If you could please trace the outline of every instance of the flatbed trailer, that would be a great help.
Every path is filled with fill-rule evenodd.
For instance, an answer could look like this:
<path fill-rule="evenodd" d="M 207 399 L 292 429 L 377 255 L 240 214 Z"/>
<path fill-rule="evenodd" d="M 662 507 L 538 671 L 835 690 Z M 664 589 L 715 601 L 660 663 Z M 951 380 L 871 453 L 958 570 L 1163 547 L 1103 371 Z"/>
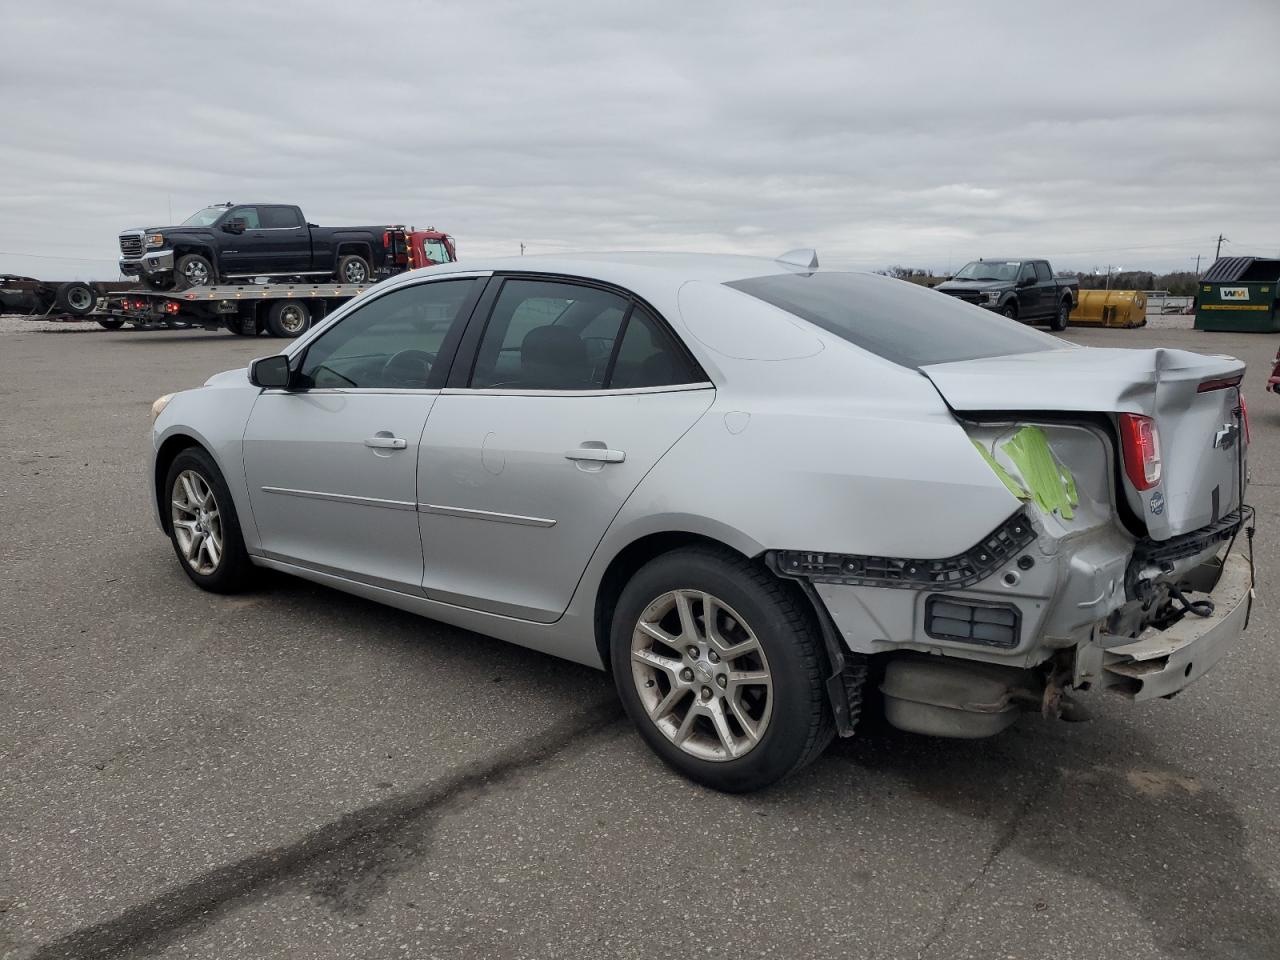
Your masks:
<path fill-rule="evenodd" d="M 276 337 L 293 338 L 300 335 L 335 309 L 365 291 L 371 286 L 334 283 L 268 283 L 258 284 L 199 286 L 180 291 L 160 291 L 136 288 L 108 297 L 106 311 L 110 320 L 121 325 L 128 323 L 140 328 L 200 326 L 208 330 L 226 329 L 237 335 L 252 336 L 264 332 Z"/>

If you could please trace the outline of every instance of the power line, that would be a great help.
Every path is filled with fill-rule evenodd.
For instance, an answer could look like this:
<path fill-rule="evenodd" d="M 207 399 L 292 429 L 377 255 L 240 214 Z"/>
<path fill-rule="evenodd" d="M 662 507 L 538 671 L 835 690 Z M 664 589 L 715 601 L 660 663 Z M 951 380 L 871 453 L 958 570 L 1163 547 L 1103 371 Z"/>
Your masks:
<path fill-rule="evenodd" d="M 10 256 L 49 260 L 64 260 L 82 262 L 105 263 L 118 263 L 118 261 L 104 258 L 89 258 L 62 256 L 29 254 L 7 251 L 0 251 L 0 256 Z"/>

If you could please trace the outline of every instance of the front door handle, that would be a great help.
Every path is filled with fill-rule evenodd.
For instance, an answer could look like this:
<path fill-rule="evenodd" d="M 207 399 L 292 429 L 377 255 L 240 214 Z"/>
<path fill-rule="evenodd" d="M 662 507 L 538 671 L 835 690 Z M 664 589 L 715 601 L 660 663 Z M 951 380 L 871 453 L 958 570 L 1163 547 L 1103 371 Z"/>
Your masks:
<path fill-rule="evenodd" d="M 383 435 L 379 435 L 364 439 L 364 445 L 371 448 L 380 449 L 389 449 L 399 450 L 407 448 L 407 441 L 401 438 Z"/>
<path fill-rule="evenodd" d="M 614 450 L 601 447 L 581 447 L 565 452 L 565 458 L 574 461 L 586 461 L 606 463 L 620 463 L 625 461 L 625 452 L 618 450 Z"/>

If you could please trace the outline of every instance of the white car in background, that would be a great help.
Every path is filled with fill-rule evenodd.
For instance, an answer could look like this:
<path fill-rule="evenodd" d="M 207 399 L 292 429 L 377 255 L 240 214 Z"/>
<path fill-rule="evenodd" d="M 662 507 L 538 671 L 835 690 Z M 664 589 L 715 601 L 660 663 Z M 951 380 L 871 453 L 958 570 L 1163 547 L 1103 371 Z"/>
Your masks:
<path fill-rule="evenodd" d="M 1104 687 L 1136 700 L 1173 695 L 1211 668 L 1243 631 L 1250 605 L 1252 567 L 1235 542 L 1252 515 L 1244 503 L 1246 431 L 1239 361 L 1175 350 L 1082 349 L 921 287 L 875 275 L 822 271 L 810 251 L 773 260 L 692 255 L 620 255 L 473 261 L 415 272 L 380 284 L 275 355 L 155 403 L 152 503 L 185 571 L 202 588 L 226 592 L 248 583 L 254 566 L 269 567 L 611 672 L 642 737 L 670 765 L 702 783 L 734 792 L 765 786 L 806 764 L 837 734 L 853 733 L 868 683 L 877 684 L 889 722 L 910 731 L 963 738 L 996 734 L 1025 709 L 1057 715 L 1076 711 L 1068 691 Z"/>

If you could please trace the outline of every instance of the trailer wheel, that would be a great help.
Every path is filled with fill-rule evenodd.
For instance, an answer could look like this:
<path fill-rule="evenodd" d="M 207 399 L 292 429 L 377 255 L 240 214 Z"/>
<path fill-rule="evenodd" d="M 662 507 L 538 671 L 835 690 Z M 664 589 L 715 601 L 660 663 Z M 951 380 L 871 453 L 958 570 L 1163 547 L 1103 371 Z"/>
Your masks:
<path fill-rule="evenodd" d="M 286 338 L 295 338 L 303 333 L 309 328 L 311 319 L 307 303 L 297 300 L 282 300 L 272 305 L 267 316 L 267 329 L 271 336 Z"/>
<path fill-rule="evenodd" d="M 88 284 L 81 282 L 69 282 L 58 285 L 55 296 L 55 305 L 57 309 L 74 316 L 84 316 L 90 313 L 96 305 L 97 297 L 93 290 Z"/>
<path fill-rule="evenodd" d="M 100 326 L 108 330 L 118 330 L 123 326 L 125 321 L 121 319 L 111 318 L 99 318 L 97 321 Z"/>
<path fill-rule="evenodd" d="M 371 270 L 367 261 L 362 257 L 355 255 L 346 255 L 339 258 L 335 274 L 335 278 L 338 283 L 342 283 L 360 285 L 368 283 L 371 275 Z"/>
<path fill-rule="evenodd" d="M 192 287 L 209 285 L 215 282 L 214 272 L 212 264 L 206 257 L 196 254 L 188 254 L 178 259 L 174 278 L 175 282 L 174 289 L 186 289 Z"/>
<path fill-rule="evenodd" d="M 229 331 L 236 335 L 243 336 L 256 336 L 259 332 L 256 321 L 252 316 L 246 318 L 237 315 L 230 318 L 226 321 L 226 326 Z"/>

